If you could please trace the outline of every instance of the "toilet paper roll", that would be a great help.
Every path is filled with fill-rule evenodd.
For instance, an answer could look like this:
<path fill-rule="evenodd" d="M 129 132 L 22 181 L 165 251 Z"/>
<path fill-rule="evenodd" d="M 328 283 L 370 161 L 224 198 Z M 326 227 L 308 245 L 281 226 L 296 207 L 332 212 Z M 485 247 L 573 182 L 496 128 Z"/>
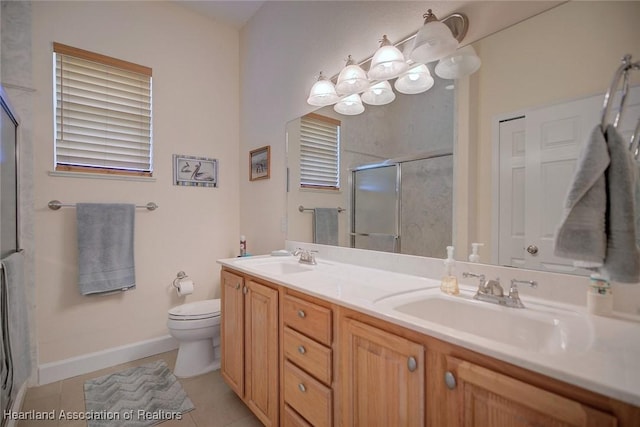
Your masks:
<path fill-rule="evenodd" d="M 177 286 L 177 292 L 178 296 L 183 296 L 188 295 L 193 293 L 194 289 L 194 284 L 192 280 L 188 279 L 183 279 L 178 281 Z"/>

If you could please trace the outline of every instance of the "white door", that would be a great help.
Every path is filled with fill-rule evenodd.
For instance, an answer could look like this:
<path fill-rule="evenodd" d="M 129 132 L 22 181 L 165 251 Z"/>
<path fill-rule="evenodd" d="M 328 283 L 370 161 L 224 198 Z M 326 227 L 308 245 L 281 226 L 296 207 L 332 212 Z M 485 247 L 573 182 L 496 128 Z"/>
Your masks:
<path fill-rule="evenodd" d="M 553 256 L 554 236 L 562 216 L 564 200 L 573 176 L 581 147 L 601 119 L 603 95 L 592 97 L 527 111 L 514 120 L 501 121 L 499 125 L 499 215 L 499 264 L 540 270 L 586 274 L 586 270 L 576 269 L 570 260 Z M 640 101 L 640 87 L 630 91 L 622 122 L 618 128 L 627 139 L 637 119 Z"/>

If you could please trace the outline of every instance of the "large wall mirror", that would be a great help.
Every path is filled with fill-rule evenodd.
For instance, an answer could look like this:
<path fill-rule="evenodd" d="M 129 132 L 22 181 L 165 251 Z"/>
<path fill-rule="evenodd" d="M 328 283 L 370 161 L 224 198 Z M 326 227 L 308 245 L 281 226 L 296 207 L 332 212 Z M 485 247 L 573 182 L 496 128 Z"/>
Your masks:
<path fill-rule="evenodd" d="M 640 13 L 640 2 L 568 2 L 472 43 L 482 62 L 481 69 L 468 78 L 454 82 L 437 78 L 433 88 L 420 95 L 401 95 L 390 105 L 369 108 L 360 116 L 342 116 L 326 106 L 315 113 L 340 121 L 341 160 L 340 189 L 332 191 L 300 188 L 299 138 L 301 118 L 287 123 L 288 190 L 287 197 L 288 240 L 313 242 L 313 208 L 344 208 L 338 215 L 338 245 L 356 247 L 444 258 L 446 245 L 456 246 L 456 258 L 466 261 L 472 241 L 485 244 L 480 250 L 481 262 L 571 273 L 581 273 L 558 263 L 544 261 L 549 248 L 535 239 L 550 240 L 562 208 L 552 207 L 534 210 L 524 203 L 530 187 L 501 189 L 500 162 L 500 125 L 520 116 L 522 129 L 512 132 L 512 147 L 528 148 L 533 140 L 525 134 L 536 112 L 590 98 L 592 102 L 600 102 L 624 53 L 640 59 L 640 27 L 636 24 Z M 363 224 L 358 209 L 368 210 L 373 221 L 388 220 L 402 225 L 399 229 L 391 227 L 378 233 L 361 232 L 352 223 Z M 513 255 L 501 256 L 501 224 L 520 237 Z M 523 201 L 517 215 L 500 204 L 507 189 Z M 596 125 L 599 110 L 582 118 L 582 127 L 589 129 Z M 376 190 L 370 199 L 361 198 L 354 212 L 354 199 L 363 190 Z M 572 126 L 573 137 L 579 144 L 586 136 L 580 126 Z M 528 224 L 545 223 L 542 234 L 530 235 Z M 634 126 L 639 112 L 632 107 L 628 119 L 627 129 Z M 556 131 L 561 144 L 566 133 L 560 126 L 548 125 Z M 398 193 L 398 182 L 403 188 L 398 197 L 385 196 L 384 189 Z M 560 200 L 564 188 L 556 182 L 553 189 Z M 570 176 L 571 162 L 557 177 Z M 540 247 L 535 255 L 525 250 L 530 246 Z M 633 74 L 631 84 L 637 87 L 640 79 Z"/>

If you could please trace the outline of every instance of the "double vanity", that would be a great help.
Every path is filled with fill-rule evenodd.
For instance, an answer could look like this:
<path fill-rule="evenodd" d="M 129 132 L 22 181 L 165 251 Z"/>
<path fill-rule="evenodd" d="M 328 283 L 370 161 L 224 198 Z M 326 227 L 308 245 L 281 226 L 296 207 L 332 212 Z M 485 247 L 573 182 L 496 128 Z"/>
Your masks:
<path fill-rule="evenodd" d="M 520 294 L 525 308 L 513 308 L 472 298 L 478 290 L 478 279 L 461 286 L 459 296 L 442 294 L 439 280 L 343 262 L 319 254 L 314 265 L 302 262 L 295 256 L 264 256 L 219 260 L 222 265 L 222 376 L 265 425 L 302 426 L 495 426 L 530 425 L 589 426 L 640 426 L 640 322 L 589 315 L 585 308 Z"/>

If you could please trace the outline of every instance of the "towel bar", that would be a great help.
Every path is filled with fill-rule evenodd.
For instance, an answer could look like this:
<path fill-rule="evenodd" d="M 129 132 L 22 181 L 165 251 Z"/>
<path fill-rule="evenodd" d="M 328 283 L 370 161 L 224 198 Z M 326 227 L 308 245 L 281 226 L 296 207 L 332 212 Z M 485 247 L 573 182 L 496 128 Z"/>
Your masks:
<path fill-rule="evenodd" d="M 57 200 L 52 200 L 48 202 L 48 207 L 52 210 L 58 210 L 63 207 L 76 207 L 76 204 L 66 203 L 62 203 L 61 201 Z M 145 205 L 137 205 L 134 207 L 139 208 L 145 208 L 150 211 L 153 211 L 158 208 L 157 204 L 153 202 L 150 202 Z"/>
<path fill-rule="evenodd" d="M 298 207 L 299 212 L 309 211 L 313 211 L 315 209 L 313 208 L 304 208 L 303 204 Z M 346 209 L 339 207 L 337 207 L 337 209 L 339 213 L 345 211 Z"/>

